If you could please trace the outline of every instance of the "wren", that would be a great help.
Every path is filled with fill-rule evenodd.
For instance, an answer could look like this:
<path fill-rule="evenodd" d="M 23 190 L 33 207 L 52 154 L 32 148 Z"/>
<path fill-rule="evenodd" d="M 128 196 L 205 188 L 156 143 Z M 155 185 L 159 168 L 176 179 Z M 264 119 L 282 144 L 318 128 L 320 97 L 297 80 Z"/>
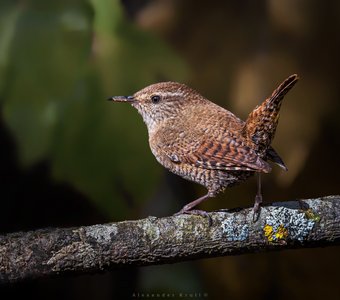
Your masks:
<path fill-rule="evenodd" d="M 205 200 L 215 196 L 226 188 L 244 181 L 254 174 L 258 174 L 258 189 L 255 199 L 253 220 L 257 220 L 262 198 L 260 173 L 270 173 L 271 167 L 268 161 L 274 162 L 285 170 L 287 169 L 281 158 L 271 146 L 278 122 L 281 104 L 285 95 L 297 82 L 299 76 L 295 74 L 290 76 L 280 84 L 270 97 L 252 111 L 245 122 L 229 111 L 206 99 L 196 91 L 183 84 L 174 82 L 163 82 L 150 85 L 130 96 L 114 96 L 107 99 L 116 102 L 127 102 L 137 109 L 142 116 L 148 130 L 150 148 L 159 163 L 172 172 L 186 179 L 200 184 L 206 187 L 208 191 L 205 195 L 185 205 L 177 214 L 188 213 L 207 216 L 206 212 L 192 208 Z"/>

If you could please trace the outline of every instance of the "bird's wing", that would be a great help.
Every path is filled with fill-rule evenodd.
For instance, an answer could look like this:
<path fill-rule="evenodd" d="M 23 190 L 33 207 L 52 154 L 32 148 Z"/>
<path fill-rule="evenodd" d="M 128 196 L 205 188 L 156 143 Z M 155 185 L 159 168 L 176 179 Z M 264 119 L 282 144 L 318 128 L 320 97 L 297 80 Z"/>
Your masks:
<path fill-rule="evenodd" d="M 208 139 L 201 141 L 197 141 L 194 143 L 187 143 L 183 140 L 175 145 L 171 145 L 171 147 L 161 147 L 160 150 L 170 158 L 174 163 L 185 163 L 206 169 L 231 170 L 258 171 L 267 173 L 271 171 L 271 168 L 269 164 L 258 156 L 253 150 L 244 144 L 242 140 L 227 135 L 223 140 L 212 139 Z"/>
<path fill-rule="evenodd" d="M 195 150 L 189 158 L 192 164 L 208 169 L 233 170 L 242 170 L 257 171 L 270 172 L 271 168 L 269 164 L 263 160 L 252 150 L 247 146 L 233 139 L 227 138 L 221 142 L 214 140 L 208 140 L 203 142 L 196 151 Z"/>

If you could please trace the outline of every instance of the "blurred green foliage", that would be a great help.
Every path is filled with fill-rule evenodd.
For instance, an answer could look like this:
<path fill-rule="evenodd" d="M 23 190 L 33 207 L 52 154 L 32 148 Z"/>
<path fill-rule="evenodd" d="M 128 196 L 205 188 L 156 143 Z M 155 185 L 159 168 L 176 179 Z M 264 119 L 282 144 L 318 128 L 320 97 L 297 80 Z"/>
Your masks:
<path fill-rule="evenodd" d="M 187 71 L 184 64 L 171 49 L 158 38 L 140 30 L 126 20 L 119 1 L 98 0 L 86 1 L 9 1 L 1 3 L 0 18 L 0 91 L 3 101 L 3 116 L 7 125 L 14 135 L 18 145 L 19 159 L 24 166 L 30 166 L 42 160 L 49 160 L 54 178 L 60 181 L 66 181 L 93 200 L 109 217 L 127 217 L 128 198 L 137 207 L 151 195 L 157 184 L 160 169 L 148 149 L 146 129 L 137 113 L 129 107 L 122 105 L 114 105 L 104 100 L 109 96 L 119 94 L 131 94 L 146 85 L 161 79 L 183 79 Z"/>

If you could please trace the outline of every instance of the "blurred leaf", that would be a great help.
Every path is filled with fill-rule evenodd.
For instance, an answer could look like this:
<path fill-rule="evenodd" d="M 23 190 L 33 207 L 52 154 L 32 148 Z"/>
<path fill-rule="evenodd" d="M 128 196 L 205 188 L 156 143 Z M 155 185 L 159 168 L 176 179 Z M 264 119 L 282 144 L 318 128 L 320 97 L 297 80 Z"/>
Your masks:
<path fill-rule="evenodd" d="M 160 170 L 148 147 L 146 129 L 136 111 L 129 107 L 104 101 L 109 96 L 115 94 L 130 94 L 146 85 L 163 78 L 175 78 L 180 81 L 185 75 L 185 67 L 175 54 L 157 38 L 139 30 L 126 21 L 118 1 L 91 1 L 93 7 L 88 6 L 87 1 L 64 1 L 49 3 L 34 1 L 26 6 L 18 19 L 11 45 L 9 71 L 5 92 L 4 118 L 18 141 L 20 158 L 24 165 L 29 166 L 47 157 L 51 161 L 53 175 L 59 180 L 70 182 L 80 191 L 89 196 L 91 200 L 107 214 L 113 216 L 126 215 L 128 206 L 135 207 L 137 202 L 141 203 L 151 196 L 156 186 Z"/>
<path fill-rule="evenodd" d="M 7 80 L 7 85 L 4 98 L 6 99 L 4 110 L 6 120 L 13 131 L 19 143 L 21 160 L 26 165 L 34 163 L 49 154 L 55 126 L 62 115 L 63 106 L 69 101 L 74 89 L 75 84 L 84 69 L 84 63 L 88 52 L 85 48 L 89 46 L 89 16 L 82 15 L 84 27 L 79 29 L 71 28 L 65 22 L 63 18 L 69 13 L 80 14 L 72 5 L 66 6 L 61 4 L 49 5 L 36 5 L 27 6 L 18 21 L 14 38 L 11 47 L 10 71 Z"/>
<path fill-rule="evenodd" d="M 15 28 L 16 22 L 22 11 L 15 3 L 11 2 L 6 2 L 1 5 L 0 16 L 0 92 L 5 84 L 6 72 L 8 65 L 8 60 L 10 52 L 10 47 L 12 40 Z"/>

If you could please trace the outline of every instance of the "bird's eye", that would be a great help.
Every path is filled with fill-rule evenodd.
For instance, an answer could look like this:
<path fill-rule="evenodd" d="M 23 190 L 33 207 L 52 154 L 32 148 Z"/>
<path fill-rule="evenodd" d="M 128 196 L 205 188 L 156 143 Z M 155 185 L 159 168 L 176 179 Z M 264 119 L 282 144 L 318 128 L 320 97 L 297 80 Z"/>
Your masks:
<path fill-rule="evenodd" d="M 161 98 L 159 95 L 155 95 L 151 96 L 151 99 L 152 103 L 156 104 L 160 102 Z"/>

